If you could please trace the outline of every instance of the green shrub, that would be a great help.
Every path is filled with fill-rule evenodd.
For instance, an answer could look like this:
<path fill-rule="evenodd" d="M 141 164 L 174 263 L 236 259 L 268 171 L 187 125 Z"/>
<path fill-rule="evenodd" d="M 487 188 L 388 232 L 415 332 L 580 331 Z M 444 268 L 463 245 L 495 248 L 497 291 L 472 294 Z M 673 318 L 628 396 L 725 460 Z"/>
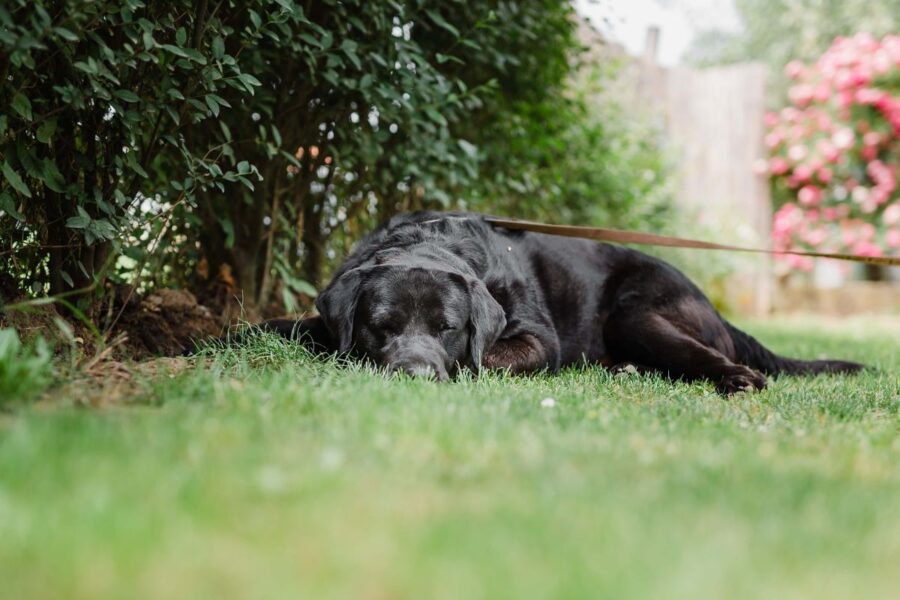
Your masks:
<path fill-rule="evenodd" d="M 241 70 L 223 46 L 227 37 L 234 53 L 256 40 L 252 32 L 232 29 L 222 18 L 244 3 L 229 2 L 219 15 L 209 6 L 188 1 L 146 2 L 140 0 L 84 2 L 77 1 L 17 0 L 0 6 L 0 169 L 0 207 L 5 214 L 0 222 L 0 270 L 12 272 L 35 294 L 56 294 L 93 285 L 120 252 L 134 259 L 143 260 L 157 231 L 173 223 L 153 217 L 167 204 L 194 202 L 198 189 L 223 188 L 226 181 L 245 182 L 254 169 L 245 163 L 221 160 L 211 147 L 198 145 L 184 133 L 191 125 L 215 126 L 214 117 L 229 104 L 222 96 L 250 97 L 259 81 Z"/>
<path fill-rule="evenodd" d="M 34 296 L 68 294 L 79 297 L 78 309 L 96 320 L 117 311 L 90 311 L 106 281 L 201 288 L 221 273 L 229 296 L 239 296 L 247 306 L 293 308 L 296 297 L 313 295 L 330 268 L 368 228 L 401 210 L 455 208 L 621 225 L 654 217 L 662 204 L 661 171 L 653 137 L 625 126 L 627 113 L 596 111 L 583 93 L 570 91 L 577 48 L 573 10 L 569 0 L 412 0 L 376 2 L 365 0 L 264 0 L 208 2 L 138 0 L 90 2 L 12 0 L 0 7 L 0 295 L 10 298 L 24 290 Z"/>
<path fill-rule="evenodd" d="M 14 329 L 0 329 L 0 407 L 29 400 L 45 389 L 53 380 L 53 369 L 50 350 L 44 340 L 40 337 L 33 344 L 23 345 Z"/>

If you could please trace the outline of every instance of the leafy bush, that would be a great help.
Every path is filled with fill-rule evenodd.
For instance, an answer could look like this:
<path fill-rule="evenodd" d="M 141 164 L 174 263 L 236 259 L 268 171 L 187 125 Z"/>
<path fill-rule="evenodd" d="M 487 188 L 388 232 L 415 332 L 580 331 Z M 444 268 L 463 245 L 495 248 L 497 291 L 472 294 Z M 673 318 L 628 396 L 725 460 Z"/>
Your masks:
<path fill-rule="evenodd" d="M 764 169 L 771 174 L 777 192 L 783 203 L 774 218 L 773 236 L 775 249 L 798 248 L 876 256 L 888 253 L 900 254 L 900 199 L 897 182 L 897 164 L 900 159 L 900 36 L 887 36 L 880 42 L 864 33 L 850 38 L 838 38 L 814 65 L 807 67 L 796 61 L 789 63 L 785 69 L 795 83 L 789 90 L 791 105 L 777 113 L 767 115 L 769 131 L 765 141 L 772 155 Z M 804 270 L 812 269 L 812 259 L 787 255 L 784 259 L 792 267 Z"/>
<path fill-rule="evenodd" d="M 97 310 L 96 295 L 111 294 L 107 282 L 190 287 L 202 298 L 239 295 L 246 305 L 277 312 L 295 307 L 297 298 L 313 296 L 328 269 L 364 231 L 398 211 L 425 208 L 459 208 L 621 225 L 659 212 L 661 171 L 653 140 L 626 125 L 625 112 L 594 111 L 586 91 L 570 91 L 578 51 L 573 10 L 568 0 L 506 1 L 491 0 L 317 1 L 264 0 L 208 2 L 138 0 L 92 2 L 14 0 L 0 7 L 0 293 L 8 299 L 20 292 L 77 296 L 83 312 L 111 327 L 115 310 Z"/>
<path fill-rule="evenodd" d="M 32 345 L 23 345 L 14 329 L 0 329 L 0 406 L 28 400 L 45 389 L 52 382 L 53 372 L 50 351 L 41 337 Z"/>
<path fill-rule="evenodd" d="M 198 189 L 223 188 L 226 181 L 247 181 L 251 166 L 218 161 L 213 148 L 198 145 L 184 134 L 189 126 L 210 122 L 228 102 L 222 95 L 249 97 L 260 82 L 240 70 L 235 60 L 223 52 L 226 36 L 235 49 L 253 44 L 256 38 L 243 30 L 233 30 L 206 3 L 119 1 L 96 2 L 15 0 L 0 7 L 0 107 L 0 167 L 3 177 L 0 186 L 0 207 L 6 214 L 0 227 L 3 243 L 0 268 L 15 274 L 36 293 L 57 294 L 93 285 L 120 252 L 140 261 L 152 247 L 150 235 L 156 224 L 147 205 L 194 202 Z M 139 243 L 126 243 L 126 233 L 139 230 Z M 241 3 L 231 2 L 226 10 L 237 11 Z"/>

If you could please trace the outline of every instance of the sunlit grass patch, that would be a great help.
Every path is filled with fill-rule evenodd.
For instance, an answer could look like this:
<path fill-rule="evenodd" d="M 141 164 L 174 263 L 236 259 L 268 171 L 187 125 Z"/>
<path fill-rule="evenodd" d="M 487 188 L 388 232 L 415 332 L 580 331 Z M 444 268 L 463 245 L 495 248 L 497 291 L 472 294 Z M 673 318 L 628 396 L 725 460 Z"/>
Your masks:
<path fill-rule="evenodd" d="M 762 392 L 722 399 L 708 383 L 673 383 L 656 376 L 611 374 L 599 368 L 570 369 L 554 376 L 466 375 L 452 385 L 385 375 L 367 367 L 314 357 L 298 346 L 268 335 L 244 347 L 208 352 L 187 362 L 129 365 L 137 382 L 130 396 L 112 407 L 84 409 L 75 385 L 31 408 L 19 408 L 0 422 L 0 576 L 9 597 L 476 597 L 892 597 L 900 582 L 900 389 L 898 349 L 889 327 L 818 328 L 782 322 L 744 325 L 775 350 L 812 358 L 820 353 L 860 360 L 879 367 L 858 377 L 780 378 Z"/>

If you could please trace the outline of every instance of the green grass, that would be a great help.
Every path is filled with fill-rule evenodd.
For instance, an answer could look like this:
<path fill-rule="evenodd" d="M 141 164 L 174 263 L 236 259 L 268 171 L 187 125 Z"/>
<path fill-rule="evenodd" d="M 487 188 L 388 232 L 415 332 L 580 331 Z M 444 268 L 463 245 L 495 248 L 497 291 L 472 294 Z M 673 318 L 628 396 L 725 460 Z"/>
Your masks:
<path fill-rule="evenodd" d="M 900 361 L 897 329 L 872 319 L 831 326 L 812 321 L 747 324 L 747 329 L 778 351 L 809 357 L 827 354 L 876 364 L 881 371 L 856 377 L 783 378 L 762 393 L 721 399 L 708 384 L 676 384 L 643 375 L 611 376 L 598 369 L 527 378 L 487 376 L 447 385 L 400 379 L 312 361 L 295 348 L 268 337 L 242 351 L 228 351 L 178 374 L 147 370 L 124 389 L 78 381 L 55 389 L 47 400 L 0 417 L 0 596 L 12 598 L 530 598 L 535 597 L 890 598 L 900 589 Z M 116 392 L 121 398 L 98 409 L 81 405 Z M 557 400 L 552 409 L 540 405 L 547 396 Z"/>

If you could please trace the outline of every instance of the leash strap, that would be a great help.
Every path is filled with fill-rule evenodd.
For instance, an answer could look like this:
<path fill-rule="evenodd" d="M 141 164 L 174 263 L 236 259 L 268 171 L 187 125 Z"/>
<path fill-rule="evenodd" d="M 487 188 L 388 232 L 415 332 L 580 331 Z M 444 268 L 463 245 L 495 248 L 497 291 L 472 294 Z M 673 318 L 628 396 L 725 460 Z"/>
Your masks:
<path fill-rule="evenodd" d="M 641 232 L 603 228 L 547 224 L 523 220 L 493 217 L 484 217 L 485 221 L 492 225 L 509 229 L 617 243 L 628 243 L 658 246 L 712 250 L 722 250 L 777 255 L 792 255 L 832 259 L 887 266 L 900 266 L 900 257 L 866 256 L 838 253 L 808 252 L 791 250 L 783 251 L 735 246 Z"/>

